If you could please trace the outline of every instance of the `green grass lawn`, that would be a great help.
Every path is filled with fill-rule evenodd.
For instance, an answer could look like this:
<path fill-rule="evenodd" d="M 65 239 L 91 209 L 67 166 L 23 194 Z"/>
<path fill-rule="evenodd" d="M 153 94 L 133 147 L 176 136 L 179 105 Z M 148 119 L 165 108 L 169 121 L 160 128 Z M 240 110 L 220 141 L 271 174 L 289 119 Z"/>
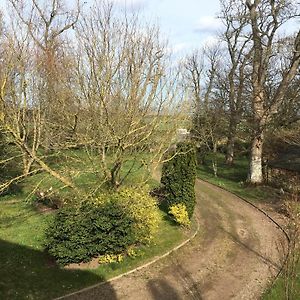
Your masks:
<path fill-rule="evenodd" d="M 266 185 L 254 186 L 248 185 L 246 181 L 248 173 L 248 167 L 249 163 L 247 157 L 243 156 L 241 157 L 237 157 L 233 166 L 228 166 L 225 162 L 224 154 L 218 153 L 214 155 L 217 162 L 217 167 L 218 171 L 217 173 L 217 177 L 214 176 L 212 165 L 213 154 L 206 155 L 205 164 L 198 165 L 197 172 L 197 176 L 202 179 L 206 180 L 236 194 L 241 197 L 254 202 L 263 201 L 273 203 L 278 200 L 278 195 L 276 190 Z"/>
<path fill-rule="evenodd" d="M 266 291 L 262 298 L 264 300 L 281 300 L 285 299 L 298 300 L 300 297 L 300 280 L 298 274 L 298 280 L 295 283 L 296 285 L 294 289 L 293 295 L 290 295 L 290 298 L 287 298 L 285 291 L 285 282 L 282 276 L 278 278 L 274 284 Z M 300 274 L 300 266 L 298 266 L 298 273 L 299 275 Z"/>
<path fill-rule="evenodd" d="M 55 154 L 50 154 L 47 158 L 47 163 L 56 171 L 70 178 L 79 189 L 87 194 L 94 192 L 96 194 L 100 192 L 105 188 L 101 166 L 100 159 L 98 156 L 92 154 L 88 155 L 87 152 L 80 150 L 68 150 L 66 151 L 62 151 Z M 45 191 L 51 188 L 56 191 L 64 197 L 68 197 L 71 191 L 70 189 L 63 186 L 62 182 L 45 172 L 40 172 L 26 178 L 15 186 L 8 194 L 0 196 L 0 201 L 5 200 L 20 200 L 28 202 L 32 202 L 36 199 L 35 195 L 36 191 Z M 126 157 L 121 170 L 121 179 L 130 171 L 122 184 L 126 186 L 144 184 L 147 180 L 147 184 L 151 187 L 153 187 L 158 183 L 152 179 L 150 172 L 142 162 L 147 162 L 149 159 L 149 154 L 138 153 L 133 157 Z"/>
<path fill-rule="evenodd" d="M 11 193 L 0 197 L 0 299 L 45 299 L 54 298 L 103 281 L 127 271 L 150 260 L 154 257 L 165 252 L 182 241 L 188 235 L 172 222 L 164 212 L 160 211 L 162 222 L 158 233 L 150 246 L 143 246 L 138 249 L 138 256 L 134 258 L 126 257 L 123 262 L 102 265 L 96 269 L 74 270 L 61 268 L 55 264 L 54 260 L 44 252 L 44 233 L 48 223 L 54 216 L 55 212 L 45 213 L 38 212 L 32 204 L 35 199 L 34 191 L 52 188 L 59 191 L 62 197 L 68 196 L 71 191 L 67 188 L 59 190 L 63 185 L 57 180 L 46 173 L 42 172 L 29 177 L 18 185 Z M 102 174 L 96 172 L 99 161 L 96 157 L 89 157 L 82 151 L 74 150 L 61 153 L 61 158 L 57 155 L 51 156 L 49 162 L 54 169 L 69 175 L 80 188 L 87 191 L 95 188 L 101 181 Z M 123 174 L 132 168 L 133 172 L 124 181 L 124 186 L 137 185 L 144 182 L 144 178 L 149 177 L 148 170 L 142 165 L 129 157 L 124 165 Z M 147 154 L 138 154 L 138 161 L 147 160 Z M 151 186 L 157 185 L 156 181 L 152 179 L 147 183 Z"/>
<path fill-rule="evenodd" d="M 44 231 L 48 222 L 54 215 L 54 213 L 41 213 L 34 211 L 32 207 L 27 205 L 20 201 L 0 201 L 0 208 L 0 299 L 50 299 L 108 279 L 127 271 L 147 261 L 156 256 L 165 252 L 182 241 L 187 236 L 178 226 L 174 226 L 168 219 L 165 214 L 161 212 L 163 222 L 155 239 L 151 245 L 142 247 L 138 251 L 138 256 L 135 258 L 126 257 L 123 262 L 102 265 L 96 269 L 84 270 L 74 270 L 59 268 L 49 256 L 43 251 Z"/>

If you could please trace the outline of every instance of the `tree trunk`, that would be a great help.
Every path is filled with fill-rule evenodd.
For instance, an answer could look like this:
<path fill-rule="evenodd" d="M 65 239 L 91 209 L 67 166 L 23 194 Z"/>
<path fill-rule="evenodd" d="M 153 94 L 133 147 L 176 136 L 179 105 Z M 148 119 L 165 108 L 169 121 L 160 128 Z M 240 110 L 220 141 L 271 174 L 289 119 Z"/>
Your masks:
<path fill-rule="evenodd" d="M 255 184 L 259 184 L 263 182 L 262 161 L 263 138 L 263 133 L 259 134 L 256 134 L 252 141 L 251 149 L 250 166 L 249 178 L 249 182 Z"/>
<path fill-rule="evenodd" d="M 217 144 L 215 141 L 213 144 L 213 154 L 212 165 L 214 176 L 215 177 L 219 176 L 218 175 L 217 173 L 218 173 L 217 155 Z"/>
<path fill-rule="evenodd" d="M 67 186 L 73 188 L 76 192 L 80 193 L 79 192 L 78 188 L 74 185 L 70 179 L 62 175 L 54 170 L 50 167 L 41 159 L 38 156 L 37 157 L 35 152 L 30 151 L 29 146 L 28 148 L 26 144 L 20 144 L 24 152 L 26 150 L 28 157 L 29 155 L 33 162 L 34 161 L 39 164 L 40 167 L 45 171 L 63 183 Z"/>
<path fill-rule="evenodd" d="M 234 161 L 234 151 L 235 137 L 231 136 L 230 136 L 228 140 L 227 147 L 226 160 L 226 164 L 229 165 L 233 165 Z"/>
<path fill-rule="evenodd" d="M 39 164 L 42 169 L 47 172 L 55 178 L 62 182 L 63 183 L 67 186 L 72 188 L 77 192 L 79 192 L 78 188 L 74 185 L 70 179 L 62 175 L 55 171 L 47 165 L 44 161 L 37 157 L 35 157 L 35 161 Z"/>
<path fill-rule="evenodd" d="M 229 128 L 229 133 L 227 145 L 226 160 L 226 164 L 231 165 L 233 165 L 234 161 L 234 148 L 235 144 L 237 127 L 237 123 L 231 120 Z"/>
<path fill-rule="evenodd" d="M 32 157 L 31 157 L 26 153 L 24 153 L 23 156 L 23 174 L 26 178 L 30 172 L 32 164 L 33 164 L 34 160 Z"/>
<path fill-rule="evenodd" d="M 113 167 L 110 172 L 111 174 L 110 182 L 111 186 L 113 189 L 117 189 L 119 187 L 120 183 L 120 174 L 122 163 L 121 161 L 116 161 Z"/>

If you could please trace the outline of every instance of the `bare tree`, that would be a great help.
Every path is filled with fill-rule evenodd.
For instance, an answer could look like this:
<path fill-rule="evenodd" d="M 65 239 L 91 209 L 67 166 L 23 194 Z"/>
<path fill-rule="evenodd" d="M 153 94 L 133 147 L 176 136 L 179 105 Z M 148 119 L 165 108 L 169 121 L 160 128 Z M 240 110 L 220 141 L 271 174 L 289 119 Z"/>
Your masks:
<path fill-rule="evenodd" d="M 36 65 L 38 69 L 40 77 L 40 94 L 42 109 L 45 114 L 46 125 L 42 133 L 43 138 L 42 145 L 46 151 L 61 142 L 61 127 L 72 128 L 76 118 L 76 114 L 73 103 L 69 100 L 75 96 L 71 94 L 72 89 L 67 85 L 70 81 L 70 57 L 68 57 L 68 47 L 66 33 L 74 28 L 80 14 L 80 9 L 79 0 L 77 0 L 74 8 L 68 7 L 66 1 L 62 0 L 54 0 L 48 3 L 38 0 L 23 1 L 9 0 L 21 23 L 26 26 L 27 31 L 34 43 L 36 55 Z M 73 111 L 73 117 L 70 121 L 68 110 Z"/>
<path fill-rule="evenodd" d="M 199 51 L 194 51 L 191 55 L 187 56 L 182 65 L 183 73 L 183 88 L 189 90 L 192 96 L 193 102 L 193 106 L 196 113 L 201 110 L 203 99 L 202 94 L 202 90 L 201 86 L 204 75 L 203 73 L 204 67 L 203 54 Z"/>
<path fill-rule="evenodd" d="M 219 84 L 219 88 L 224 90 L 226 98 L 228 102 L 228 108 L 229 122 L 226 161 L 229 164 L 233 164 L 234 158 L 234 147 L 237 134 L 237 127 L 241 120 L 245 101 L 245 83 L 248 75 L 247 70 L 247 66 L 251 52 L 249 45 L 250 36 L 247 36 L 247 29 L 248 21 L 246 12 L 246 8 L 243 4 L 233 0 L 221 1 L 221 11 L 220 16 L 226 29 L 221 38 L 225 41 L 226 52 L 228 53 L 228 65 L 225 64 L 223 75 L 220 79 Z"/>
<path fill-rule="evenodd" d="M 253 48 L 252 61 L 252 99 L 253 121 L 253 136 L 251 150 L 249 180 L 252 183 L 260 183 L 263 181 L 262 168 L 262 154 L 265 130 L 271 119 L 285 100 L 285 94 L 289 85 L 295 76 L 300 63 L 300 31 L 295 35 L 293 51 L 289 56 L 289 66 L 281 74 L 271 99 L 266 98 L 266 91 L 265 87 L 271 60 L 276 54 L 273 50 L 274 45 L 278 41 L 277 35 L 279 28 L 288 21 L 298 15 L 297 8 L 293 3 L 293 1 L 247 0 L 246 3 L 248 9 L 251 28 L 251 36 Z"/>
<path fill-rule="evenodd" d="M 61 181 L 64 185 L 74 187 L 73 183 L 69 178 L 52 169 L 46 162 L 41 151 L 38 151 L 40 145 L 46 140 L 42 139 L 46 134 L 50 119 L 47 108 L 53 106 L 54 98 L 49 98 L 54 91 L 55 82 L 59 82 L 58 72 L 54 73 L 52 68 L 55 64 L 54 55 L 60 54 L 57 45 L 60 35 L 71 27 L 78 18 L 78 12 L 74 19 L 70 20 L 70 14 L 64 15 L 62 8 L 62 2 L 53 1 L 49 15 L 46 7 L 40 6 L 39 2 L 33 0 L 29 2 L 11 0 L 11 4 L 20 19 L 12 18 L 11 26 L 7 31 L 5 42 L 1 45 L 4 54 L 3 58 L 0 78 L 1 84 L 1 129 L 10 136 L 11 141 L 19 148 L 23 161 L 23 174 L 2 185 L 0 189 L 4 189 L 10 184 L 42 169 Z M 37 165 L 32 171 L 33 163 Z M 43 91 L 47 90 L 47 98 Z"/>
<path fill-rule="evenodd" d="M 111 5 L 95 5 L 88 15 L 84 16 L 77 32 L 79 43 L 77 76 L 80 89 L 80 100 L 86 120 L 85 132 L 81 137 L 88 146 L 85 150 L 96 152 L 101 158 L 101 166 L 97 166 L 104 173 L 104 181 L 109 182 L 112 187 L 116 188 L 121 185 L 126 177 L 139 164 L 151 164 L 147 160 L 139 158 L 143 152 L 151 153 L 151 159 L 162 157 L 162 153 L 166 150 L 171 142 L 168 138 L 172 138 L 171 132 L 176 132 L 177 109 L 179 112 L 179 102 L 175 103 L 176 77 L 173 82 L 168 77 L 166 50 L 164 46 L 160 41 L 158 30 L 154 27 L 142 23 L 136 15 L 125 15 L 121 18 L 116 16 Z M 124 164 L 131 161 L 131 166 L 127 172 L 123 172 Z"/>
<path fill-rule="evenodd" d="M 170 145 L 176 141 L 176 128 L 185 123 L 187 116 L 184 110 L 184 95 L 177 87 L 177 73 L 172 71 L 165 43 L 161 42 L 158 28 L 145 23 L 135 14 L 115 14 L 113 6 L 107 3 L 98 3 L 79 17 L 79 7 L 68 13 L 63 1 L 51 1 L 50 5 L 43 1 L 33 0 L 23 1 L 9 0 L 17 16 L 11 28 L 6 48 L 6 57 L 0 70 L 1 96 L 1 127 L 10 137 L 13 144 L 17 145 L 24 161 L 24 174 L 13 180 L 18 180 L 41 170 L 46 172 L 67 186 L 83 192 L 76 182 L 78 177 L 90 173 L 95 174 L 98 181 L 91 192 L 96 191 L 104 183 L 109 183 L 111 187 L 118 188 L 135 169 L 144 168 L 150 170 L 162 160 Z M 74 160 L 81 163 L 81 169 L 65 164 L 56 169 L 47 161 L 50 155 L 63 157 L 69 159 L 70 148 L 80 149 L 80 155 Z"/>
<path fill-rule="evenodd" d="M 215 47 L 210 48 L 205 48 L 202 55 L 198 51 L 187 57 L 183 64 L 183 76 L 184 88 L 189 91 L 189 95 L 193 100 L 193 137 L 197 144 L 198 152 L 202 158 L 204 153 L 208 151 L 213 152 L 213 159 L 212 164 L 215 176 L 217 175 L 217 165 L 215 155 L 217 151 L 217 147 L 220 140 L 223 136 L 224 132 L 220 127 L 224 127 L 224 114 L 224 102 L 215 91 L 216 91 L 216 83 L 218 75 L 220 72 L 220 62 L 221 52 L 219 48 Z"/>
<path fill-rule="evenodd" d="M 23 174 L 7 182 L 0 186 L 0 192 L 8 187 L 12 182 L 17 181 L 41 169 L 47 172 L 68 186 L 74 187 L 71 180 L 51 168 L 45 161 L 42 155 L 38 151 L 41 136 L 41 132 L 45 123 L 45 116 L 41 108 L 40 99 L 36 89 L 38 84 L 39 78 L 31 64 L 30 53 L 26 40 L 23 45 L 13 41 L 7 45 L 6 51 L 5 64 L 2 68 L 1 85 L 1 117 L 0 124 L 2 131 L 9 135 L 11 142 L 15 144 L 19 149 L 23 160 Z M 37 163 L 37 167 L 31 170 L 33 162 Z"/>

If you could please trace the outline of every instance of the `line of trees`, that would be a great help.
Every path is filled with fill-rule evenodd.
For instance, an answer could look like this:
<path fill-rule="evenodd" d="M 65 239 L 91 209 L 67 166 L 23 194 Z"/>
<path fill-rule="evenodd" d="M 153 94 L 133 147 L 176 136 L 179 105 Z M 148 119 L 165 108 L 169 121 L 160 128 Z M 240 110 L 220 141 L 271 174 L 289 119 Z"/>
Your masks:
<path fill-rule="evenodd" d="M 190 96 L 194 101 L 194 135 L 199 144 L 212 151 L 216 151 L 217 145 L 223 138 L 227 141 L 226 152 L 226 160 L 228 164 L 233 164 L 235 155 L 235 144 L 238 136 L 242 131 L 244 136 L 250 143 L 250 149 L 249 182 L 256 184 L 263 182 L 263 148 L 266 131 L 287 125 L 298 120 L 300 103 L 299 85 L 300 75 L 299 69 L 300 59 L 300 31 L 288 35 L 284 34 L 282 28 L 291 21 L 299 20 L 299 8 L 294 1 L 286 0 L 282 1 L 266 0 L 221 0 L 221 9 L 219 17 L 222 21 L 224 30 L 220 35 L 220 43 L 216 46 L 205 49 L 199 55 L 199 51 L 187 57 L 183 65 L 183 75 L 185 86 L 190 91 Z"/>
<path fill-rule="evenodd" d="M 300 31 L 290 35 L 282 34 L 284 25 L 299 17 L 299 9 L 293 0 L 221 0 L 221 10 L 219 16 L 224 25 L 219 45 L 194 52 L 184 59 L 176 72 L 170 68 L 171 63 L 166 44 L 160 38 L 158 28 L 143 22 L 138 14 L 116 11 L 110 2 L 97 2 L 88 8 L 77 0 L 71 8 L 67 1 L 7 0 L 9 14 L 4 17 L 0 15 L 0 139 L 19 151 L 4 151 L 0 161 L 2 167 L 13 160 L 23 167 L 18 176 L 0 182 L 0 192 L 13 183 L 42 170 L 74 190 L 79 189 L 74 182 L 74 175 L 65 170 L 53 168 L 47 158 L 55 153 L 64 156 L 69 149 L 82 149 L 91 160 L 94 173 L 101 174 L 101 183 L 106 183 L 115 188 L 119 187 L 134 167 L 134 162 L 138 160 L 148 168 L 152 168 L 154 162 L 160 162 L 173 140 L 176 128 L 181 126 L 181 120 L 190 116 L 185 101 L 188 95 L 193 108 L 193 135 L 200 150 L 216 152 L 220 141 L 226 144 L 226 160 L 229 165 L 234 163 L 236 143 L 241 132 L 250 143 L 249 181 L 253 184 L 263 182 L 262 157 L 266 131 L 293 122 L 299 118 L 299 97 Z M 150 162 L 139 158 L 137 153 L 151 153 Z M 128 172 L 122 171 L 129 158 L 134 161 Z M 213 163 L 216 174 L 218 167 Z"/>

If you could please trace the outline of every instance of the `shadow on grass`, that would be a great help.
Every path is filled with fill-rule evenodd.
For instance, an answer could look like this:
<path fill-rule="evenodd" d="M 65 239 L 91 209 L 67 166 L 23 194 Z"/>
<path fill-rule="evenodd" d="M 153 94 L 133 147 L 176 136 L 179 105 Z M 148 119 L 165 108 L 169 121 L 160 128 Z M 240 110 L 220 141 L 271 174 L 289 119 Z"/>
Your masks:
<path fill-rule="evenodd" d="M 0 239 L 0 299 L 52 299 L 56 297 L 61 296 L 89 285 L 92 285 L 104 280 L 101 276 L 97 276 L 91 272 L 79 270 L 67 270 L 58 267 L 53 260 L 46 253 L 29 248 L 21 245 L 14 244 Z M 107 290 L 109 295 L 109 299 L 116 299 L 115 293 L 110 285 L 107 282 Z"/>
<path fill-rule="evenodd" d="M 24 184 L 21 182 L 16 182 L 14 183 L 13 183 L 4 191 L 0 194 L 0 202 L 5 196 L 8 197 L 17 197 L 21 195 L 22 195 L 23 191 Z M 12 177 L 2 181 L 4 182 L 9 181 L 11 179 L 15 177 Z M 0 181 L 1 183 L 1 179 Z"/>
<path fill-rule="evenodd" d="M 0 226 L 3 230 L 3 228 L 8 228 L 14 226 L 16 226 L 25 222 L 31 217 L 37 214 L 36 213 L 35 211 L 24 210 L 26 211 L 19 212 L 18 214 L 10 214 L 0 213 Z"/>

